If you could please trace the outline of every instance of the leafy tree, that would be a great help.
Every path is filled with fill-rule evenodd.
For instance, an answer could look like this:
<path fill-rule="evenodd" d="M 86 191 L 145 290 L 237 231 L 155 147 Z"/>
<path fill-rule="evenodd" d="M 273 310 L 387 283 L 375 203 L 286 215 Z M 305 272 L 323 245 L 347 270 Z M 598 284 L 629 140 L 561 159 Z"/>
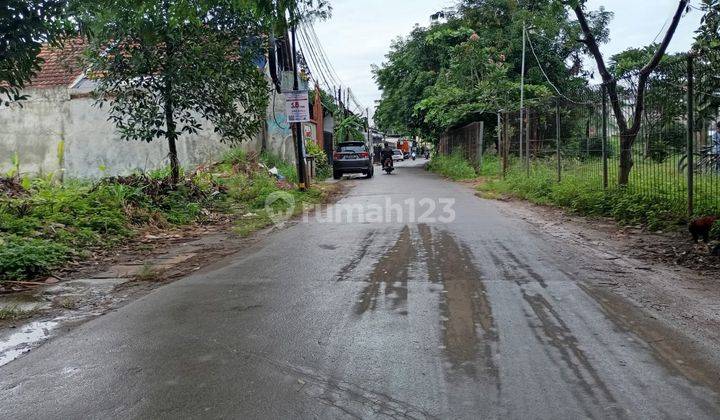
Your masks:
<path fill-rule="evenodd" d="M 453 48 L 448 68 L 442 70 L 435 84 L 428 89 L 424 99 L 415 106 L 415 112 L 425 115 L 424 120 L 437 136 L 448 128 L 469 122 L 480 117 L 487 112 L 493 113 L 508 106 L 510 101 L 519 95 L 519 86 L 508 78 L 509 67 L 504 60 L 504 55 L 499 53 L 492 47 L 486 47 L 481 44 L 477 35 L 473 34 L 467 41 Z M 531 84 L 528 90 L 535 91 Z M 546 89 L 541 96 L 549 93 Z"/>
<path fill-rule="evenodd" d="M 720 70 L 720 0 L 702 0 L 701 9 L 704 13 L 700 26 L 696 33 L 696 38 L 694 47 L 696 68 L 695 72 L 696 90 L 695 102 L 697 111 L 695 124 L 702 139 L 707 138 L 707 129 L 710 121 L 714 120 L 720 107 L 720 80 L 716 77 Z"/>
<path fill-rule="evenodd" d="M 425 122 L 421 111 L 414 108 L 425 98 L 426 90 L 435 84 L 441 70 L 449 64 L 451 48 L 467 40 L 472 31 L 467 28 L 451 29 L 448 24 L 429 28 L 416 27 L 407 39 L 398 39 L 393 42 L 390 51 L 386 57 L 388 61 L 381 66 L 373 69 L 376 81 L 383 93 L 382 99 L 375 113 L 375 121 L 380 129 L 398 134 L 421 135 L 429 135 L 432 131 Z"/>
<path fill-rule="evenodd" d="M 106 0 L 82 4 L 77 15 L 90 40 L 88 54 L 89 74 L 97 79 L 98 104 L 109 103 L 109 114 L 124 139 L 150 142 L 157 138 L 165 138 L 168 142 L 172 182 L 177 183 L 179 179 L 179 166 L 176 142 L 181 133 L 194 133 L 204 129 L 202 119 L 209 121 L 214 131 L 220 133 L 225 141 L 236 142 L 252 136 L 260 129 L 267 103 L 267 82 L 254 62 L 262 53 L 261 27 L 256 15 L 246 6 L 237 6 L 234 0 L 164 0 L 160 2 L 153 0 Z"/>
<path fill-rule="evenodd" d="M 0 102 L 6 106 L 15 101 L 21 100 L 27 97 L 20 92 L 39 70 L 42 61 L 38 56 L 43 42 L 56 42 L 56 36 L 64 27 L 62 17 L 65 11 L 66 0 L 4 0 L 0 5 Z"/>
<path fill-rule="evenodd" d="M 660 161 L 664 160 L 670 153 L 671 149 L 683 150 L 686 142 L 684 130 L 680 126 L 680 122 L 687 112 L 686 92 L 684 87 L 687 81 L 686 53 L 679 53 L 671 55 L 666 54 L 661 60 L 659 65 L 648 78 L 642 129 L 647 136 L 644 146 L 644 157 Z M 620 81 L 618 88 L 624 98 L 632 98 L 635 77 L 652 58 L 660 45 L 654 43 L 645 47 L 628 49 L 610 57 L 608 69 L 613 76 Z"/>
<path fill-rule="evenodd" d="M 673 37 L 683 13 L 688 6 L 689 0 L 679 0 L 677 8 L 666 34 L 653 55 L 649 60 L 640 70 L 638 74 L 634 108 L 630 119 L 623 112 L 623 102 L 620 95 L 619 81 L 610 71 L 600 51 L 598 41 L 590 25 L 585 9 L 585 0 L 571 0 L 565 2 L 574 11 L 583 32 L 583 41 L 594 58 L 607 91 L 619 130 L 620 138 L 620 165 L 618 181 L 621 186 L 627 185 L 633 165 L 632 149 L 640 130 L 645 107 L 645 101 L 649 78 L 664 56 L 668 46 Z"/>
<path fill-rule="evenodd" d="M 720 51 L 720 0 L 701 0 L 701 9 L 704 13 L 700 27 L 696 32 L 696 37 L 695 48 L 699 51 Z"/>
<path fill-rule="evenodd" d="M 458 12 L 448 18 L 448 22 L 426 28 L 416 27 L 406 39 L 399 39 L 392 45 L 385 64 L 374 69 L 376 80 L 384 95 L 376 113 L 376 122 L 381 129 L 433 138 L 455 125 L 479 118 L 480 113 L 516 107 L 522 64 L 522 44 L 523 26 L 527 27 L 536 54 L 545 74 L 536 66 L 527 66 L 525 78 L 529 102 L 550 95 L 551 87 L 546 79 L 563 92 L 585 92 L 587 84 L 581 58 L 587 51 L 586 45 L 579 41 L 582 30 L 577 22 L 569 19 L 567 8 L 556 0 L 541 0 L 517 4 L 517 0 L 465 0 L 460 2 Z M 607 39 L 607 23 L 612 15 L 603 9 L 590 15 L 590 25 L 597 39 Z M 535 61 L 534 56 L 528 56 L 528 63 Z"/>
<path fill-rule="evenodd" d="M 336 114 L 335 132 L 334 134 L 337 142 L 348 141 L 356 141 L 363 140 L 364 138 L 363 130 L 365 126 L 365 122 L 359 117 L 353 114 L 345 116 L 341 114 Z"/>

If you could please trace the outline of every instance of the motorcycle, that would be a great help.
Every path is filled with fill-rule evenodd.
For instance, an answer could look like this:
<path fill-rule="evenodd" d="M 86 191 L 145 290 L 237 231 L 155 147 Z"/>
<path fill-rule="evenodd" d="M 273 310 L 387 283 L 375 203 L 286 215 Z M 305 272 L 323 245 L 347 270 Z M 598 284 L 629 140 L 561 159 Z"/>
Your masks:
<path fill-rule="evenodd" d="M 414 152 L 412 152 L 411 156 L 413 161 L 416 160 L 416 153 Z"/>
<path fill-rule="evenodd" d="M 388 175 L 392 173 L 394 169 L 392 158 L 388 157 L 383 163 L 383 169 Z"/>

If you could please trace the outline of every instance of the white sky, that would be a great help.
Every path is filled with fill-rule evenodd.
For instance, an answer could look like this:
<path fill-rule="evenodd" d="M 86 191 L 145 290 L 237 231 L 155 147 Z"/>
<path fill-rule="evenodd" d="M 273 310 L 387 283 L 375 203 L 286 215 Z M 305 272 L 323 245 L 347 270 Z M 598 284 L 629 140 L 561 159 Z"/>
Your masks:
<path fill-rule="evenodd" d="M 416 23 L 426 27 L 429 23 L 429 15 L 456 3 L 452 0 L 367 0 L 362 2 L 355 0 L 331 0 L 333 11 L 332 17 L 327 21 L 315 23 L 315 29 L 332 64 L 345 85 L 350 87 L 362 105 L 373 109 L 375 100 L 381 97 L 372 77 L 371 64 L 381 64 L 392 40 L 398 36 L 406 36 Z M 606 57 L 631 47 L 639 47 L 651 43 L 674 12 L 677 5 L 677 0 L 588 0 L 588 7 L 594 9 L 604 5 L 607 10 L 615 12 L 615 17 L 610 25 L 611 41 L 601 48 Z M 695 9 L 683 18 L 670 48 L 671 52 L 688 50 L 702 15 Z M 692 0 L 693 4 L 698 5 L 700 0 Z"/>

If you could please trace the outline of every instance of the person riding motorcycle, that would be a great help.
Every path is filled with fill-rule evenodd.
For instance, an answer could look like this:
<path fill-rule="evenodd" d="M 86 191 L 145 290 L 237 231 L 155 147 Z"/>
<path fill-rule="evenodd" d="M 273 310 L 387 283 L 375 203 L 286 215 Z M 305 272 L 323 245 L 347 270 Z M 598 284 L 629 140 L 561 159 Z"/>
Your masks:
<path fill-rule="evenodd" d="M 387 166 L 393 167 L 393 156 L 394 152 L 392 148 L 390 147 L 389 143 L 385 142 L 384 147 L 381 152 L 381 163 L 383 168 Z"/>

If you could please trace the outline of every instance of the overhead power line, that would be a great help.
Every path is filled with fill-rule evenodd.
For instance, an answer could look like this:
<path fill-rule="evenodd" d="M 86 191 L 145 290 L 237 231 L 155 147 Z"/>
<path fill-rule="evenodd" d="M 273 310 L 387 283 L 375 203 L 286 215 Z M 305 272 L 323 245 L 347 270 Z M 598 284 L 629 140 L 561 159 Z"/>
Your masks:
<path fill-rule="evenodd" d="M 311 23 L 306 22 L 298 25 L 297 32 L 300 50 L 305 58 L 308 67 L 311 74 L 315 79 L 326 91 L 331 92 L 334 97 L 337 87 L 342 91 L 346 91 L 348 97 L 346 107 L 355 106 L 353 112 L 363 114 L 365 113 L 365 108 L 362 104 L 342 80 L 339 76 L 332 63 L 328 57 L 321 42 Z"/>
<path fill-rule="evenodd" d="M 557 87 L 550 79 L 547 74 L 536 53 L 534 47 L 529 31 L 527 31 L 526 37 L 532 53 L 536 61 L 541 72 L 546 80 L 555 91 L 556 91 L 557 95 L 567 100 L 572 103 L 579 105 L 585 105 L 593 103 L 589 101 L 582 102 L 573 100 L 561 92 Z"/>
<path fill-rule="evenodd" d="M 318 82 L 324 82 L 324 89 L 331 90 L 331 84 L 325 72 L 320 64 L 315 50 L 308 40 L 303 36 L 302 31 L 298 33 L 298 38 L 300 42 L 300 48 L 303 55 L 312 62 L 312 65 L 308 64 L 310 68 L 311 75 L 315 76 Z"/>

